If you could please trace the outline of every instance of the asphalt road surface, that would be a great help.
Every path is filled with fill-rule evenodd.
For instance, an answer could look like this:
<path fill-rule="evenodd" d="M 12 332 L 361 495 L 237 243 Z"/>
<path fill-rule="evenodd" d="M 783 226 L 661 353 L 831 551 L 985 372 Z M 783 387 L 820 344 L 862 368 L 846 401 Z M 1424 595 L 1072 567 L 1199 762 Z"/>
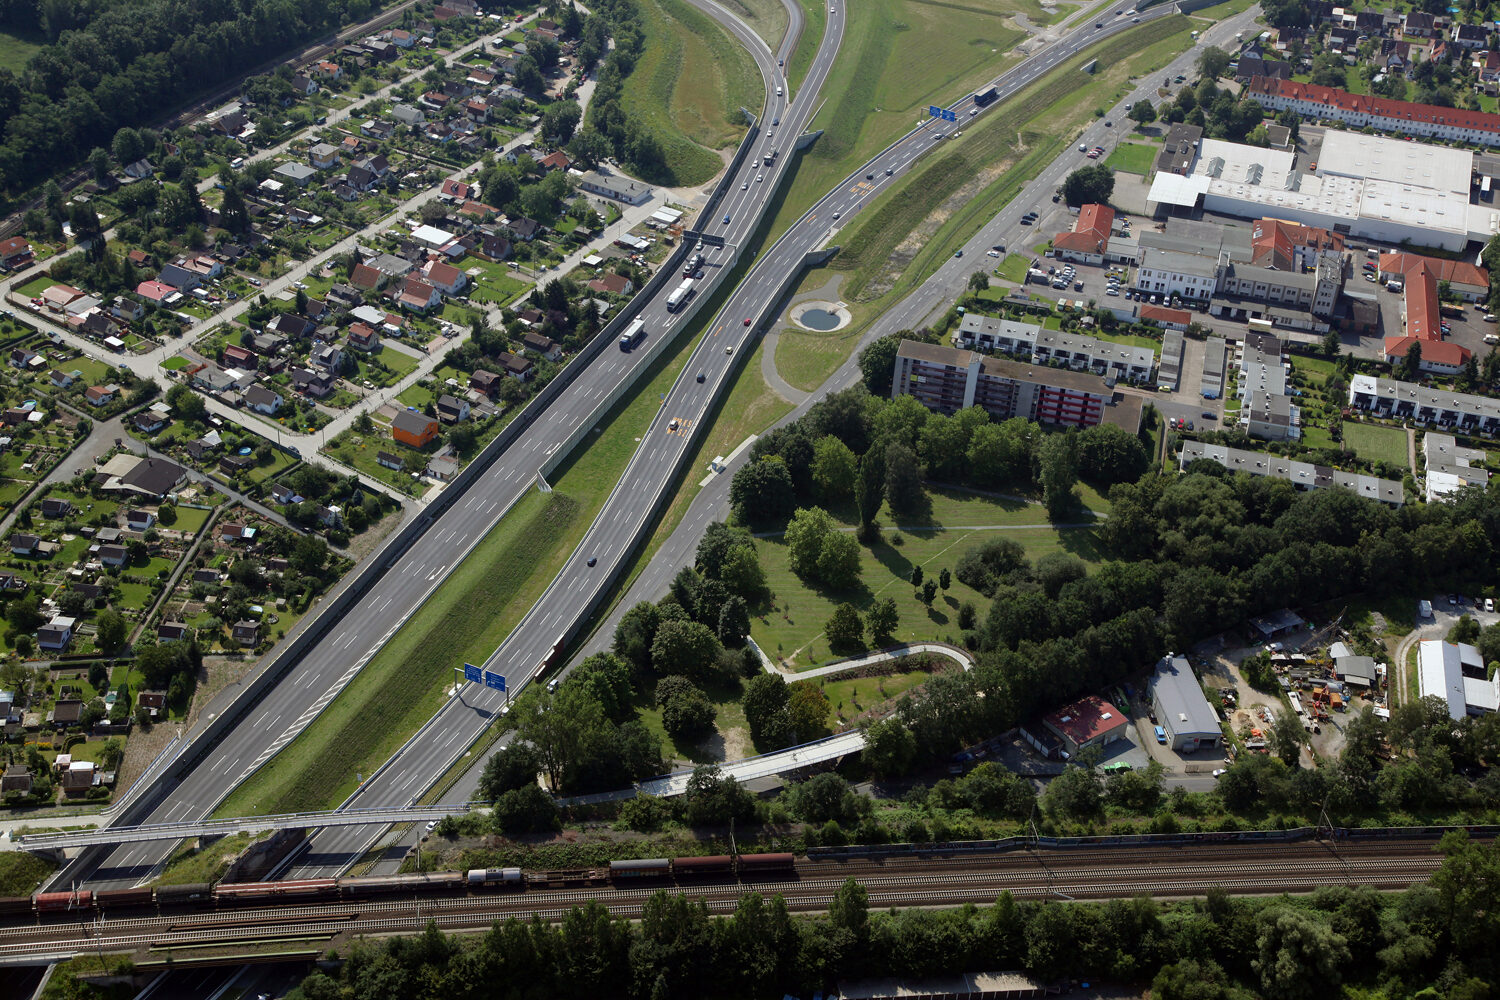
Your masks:
<path fill-rule="evenodd" d="M 156 800 L 149 814 L 132 820 L 141 823 L 169 822 L 207 816 L 230 789 L 279 750 L 347 684 L 504 513 L 534 482 L 535 473 L 559 443 L 597 416 L 610 391 L 637 366 L 647 363 L 645 352 L 606 348 L 454 505 L 448 509 L 342 619 L 327 627 L 327 634 L 179 784 L 151 791 Z M 756 207 L 763 204 L 787 158 L 782 157 L 769 169 L 747 157 L 714 219 L 703 221 L 704 230 L 729 242 L 726 247 L 705 246 L 706 272 L 734 262 L 735 248 L 758 224 Z M 148 877 L 172 849 L 171 843 L 145 843 L 86 851 L 66 869 L 64 879 L 103 888 L 132 885 Z M 790 137 L 799 133 L 810 113 L 812 99 L 832 59 L 842 27 L 842 21 L 831 21 L 829 38 L 799 99 L 788 103 L 786 80 L 763 42 L 752 48 L 766 80 L 766 118 L 781 117 Z M 665 336 L 680 319 L 666 310 L 663 295 L 640 312 L 651 337 Z M 395 793 L 402 802 L 422 787 L 397 769 Z M 436 753 L 450 752 L 460 736 L 457 729 L 443 732 Z M 494 706 L 474 703 L 470 720 L 487 721 Z"/>

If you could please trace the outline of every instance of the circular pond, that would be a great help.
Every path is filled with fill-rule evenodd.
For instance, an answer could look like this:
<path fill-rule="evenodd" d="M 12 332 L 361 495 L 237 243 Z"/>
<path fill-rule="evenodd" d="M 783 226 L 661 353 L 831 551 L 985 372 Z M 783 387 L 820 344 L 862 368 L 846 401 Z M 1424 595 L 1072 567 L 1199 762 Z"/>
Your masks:
<path fill-rule="evenodd" d="M 810 301 L 795 306 L 791 311 L 791 321 L 803 329 L 819 332 L 827 332 L 840 329 L 848 325 L 852 319 L 851 313 L 840 303 L 824 301 Z"/>

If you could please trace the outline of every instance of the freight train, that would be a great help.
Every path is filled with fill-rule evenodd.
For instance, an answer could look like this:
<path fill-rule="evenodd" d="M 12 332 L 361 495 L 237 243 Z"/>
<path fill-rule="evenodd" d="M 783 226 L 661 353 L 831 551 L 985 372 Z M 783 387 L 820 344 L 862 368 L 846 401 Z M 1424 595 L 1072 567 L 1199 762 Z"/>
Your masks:
<path fill-rule="evenodd" d="M 614 861 L 604 869 L 576 869 L 524 872 L 518 868 L 474 869 L 467 872 L 439 872 L 244 883 L 200 883 L 119 889 L 46 892 L 24 897 L 0 897 L 0 921 L 28 915 L 87 915 L 134 911 L 217 908 L 221 909 L 334 901 L 356 901 L 380 895 L 405 894 L 419 896 L 471 894 L 580 886 L 620 884 L 638 885 L 652 880 L 688 882 L 698 878 L 757 880 L 771 877 L 794 878 L 796 870 L 795 856 L 787 853 Z"/>

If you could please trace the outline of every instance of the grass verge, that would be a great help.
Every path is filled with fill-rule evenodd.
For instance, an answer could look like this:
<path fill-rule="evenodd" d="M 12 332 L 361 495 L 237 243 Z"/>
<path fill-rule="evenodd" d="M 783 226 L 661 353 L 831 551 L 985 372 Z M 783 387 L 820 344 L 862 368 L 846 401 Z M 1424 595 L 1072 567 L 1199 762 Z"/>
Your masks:
<path fill-rule="evenodd" d="M 754 110 L 761 108 L 760 78 L 748 53 L 711 19 L 681 0 L 648 0 L 639 6 L 647 42 L 634 70 L 625 81 L 623 99 L 628 113 L 647 124 L 661 144 L 672 186 L 695 186 L 710 180 L 724 165 L 716 151 L 739 141 L 745 127 L 738 110 L 741 105 Z"/>
<path fill-rule="evenodd" d="M 156 885 L 177 885 L 217 881 L 222 876 L 234 859 L 256 839 L 249 834 L 235 834 L 202 846 L 182 846 L 170 857 L 161 875 L 156 881 Z"/>
<path fill-rule="evenodd" d="M 31 895 L 57 867 L 54 863 L 23 851 L 0 853 L 0 896 L 11 897 Z"/>
<path fill-rule="evenodd" d="M 789 26 L 789 18 L 785 8 L 779 0 L 725 0 L 724 6 L 739 17 L 759 35 L 774 52 L 779 48 Z"/>
<path fill-rule="evenodd" d="M 1154 162 L 1157 151 L 1156 146 L 1135 142 L 1126 142 L 1117 147 L 1105 160 L 1105 164 L 1114 170 L 1144 175 L 1149 172 Z"/>

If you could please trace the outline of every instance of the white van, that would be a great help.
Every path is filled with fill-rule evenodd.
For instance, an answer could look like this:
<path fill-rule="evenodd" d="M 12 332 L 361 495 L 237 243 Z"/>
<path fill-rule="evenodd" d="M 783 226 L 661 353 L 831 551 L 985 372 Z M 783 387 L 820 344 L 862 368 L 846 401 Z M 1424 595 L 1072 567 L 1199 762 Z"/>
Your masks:
<path fill-rule="evenodd" d="M 776 89 L 776 95 L 780 98 L 783 94 L 783 89 L 780 85 Z"/>

